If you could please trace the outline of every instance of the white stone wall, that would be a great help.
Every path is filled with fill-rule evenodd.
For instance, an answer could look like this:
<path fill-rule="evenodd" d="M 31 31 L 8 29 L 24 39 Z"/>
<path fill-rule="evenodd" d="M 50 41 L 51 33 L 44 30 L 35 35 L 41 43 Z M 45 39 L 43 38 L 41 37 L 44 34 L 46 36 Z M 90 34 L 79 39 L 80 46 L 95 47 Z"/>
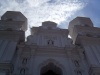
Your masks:
<path fill-rule="evenodd" d="M 64 35 L 66 35 L 65 37 L 62 33 L 61 34 L 59 30 L 56 34 L 56 32 L 50 33 L 49 34 L 48 30 L 46 31 L 45 29 L 45 32 L 41 32 L 41 30 L 38 34 L 32 35 L 28 37 L 28 42 L 27 40 L 28 44 L 36 44 L 40 46 L 48 46 L 48 40 L 51 40 L 55 43 L 52 45 L 59 47 L 65 47 L 67 45 L 71 45 L 72 42 L 71 39 L 70 40 L 66 34 Z M 53 31 L 52 29 L 51 31 Z M 46 32 L 48 33 L 45 33 Z"/>
<path fill-rule="evenodd" d="M 93 24 L 89 18 L 82 17 L 78 17 L 73 20 L 69 23 L 69 27 L 68 29 L 62 29 L 58 28 L 56 23 L 48 21 L 42 23 L 42 26 L 38 27 L 33 27 L 31 30 L 31 34 L 33 35 L 28 36 L 27 41 L 26 43 L 24 40 L 24 32 L 20 31 L 21 30 L 26 31 L 27 29 L 27 19 L 22 13 L 18 12 L 7 11 L 1 18 L 0 23 L 0 75 L 6 75 L 6 73 L 13 73 L 10 75 L 24 75 L 25 72 L 25 75 L 41 75 L 40 73 L 42 68 L 50 63 L 52 63 L 56 66 L 60 68 L 62 71 L 62 75 L 99 75 L 100 73 L 100 37 L 99 32 L 100 34 L 100 29 L 95 27 L 93 27 Z M 70 34 L 72 38 L 68 38 L 68 34 Z M 72 40 L 70 39 L 73 39 L 74 46 L 72 43 Z M 91 36 L 87 36 L 88 33 Z M 10 65 L 13 65 L 13 68 L 11 68 L 12 66 Z M 84 51 L 85 53 L 82 52 Z"/>
<path fill-rule="evenodd" d="M 11 62 L 16 49 L 17 42 L 16 41 L 8 40 L 0 40 L 0 63 L 10 63 Z"/>

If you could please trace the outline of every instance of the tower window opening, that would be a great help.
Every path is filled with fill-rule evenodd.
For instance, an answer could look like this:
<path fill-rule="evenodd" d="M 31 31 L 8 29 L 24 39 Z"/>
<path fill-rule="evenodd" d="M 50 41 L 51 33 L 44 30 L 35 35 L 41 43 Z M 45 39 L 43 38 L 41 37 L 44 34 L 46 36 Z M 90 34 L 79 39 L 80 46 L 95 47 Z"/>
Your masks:
<path fill-rule="evenodd" d="M 7 21 L 13 21 L 13 19 L 12 18 L 8 18 Z"/>
<path fill-rule="evenodd" d="M 13 31 L 13 29 L 12 28 L 8 28 L 5 30 L 9 31 Z"/>
<path fill-rule="evenodd" d="M 51 30 L 53 28 L 51 27 L 47 27 L 47 29 Z"/>
<path fill-rule="evenodd" d="M 81 26 L 89 27 L 89 25 L 85 24 L 84 24 Z"/>
<path fill-rule="evenodd" d="M 93 36 L 90 34 L 86 34 L 86 36 L 91 37 Z"/>

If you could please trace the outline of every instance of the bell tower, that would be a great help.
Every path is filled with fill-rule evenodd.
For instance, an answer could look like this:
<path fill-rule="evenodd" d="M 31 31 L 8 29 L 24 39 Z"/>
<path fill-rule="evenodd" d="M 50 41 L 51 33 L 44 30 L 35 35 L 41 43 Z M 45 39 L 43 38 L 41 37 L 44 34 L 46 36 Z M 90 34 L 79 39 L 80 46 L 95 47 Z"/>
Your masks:
<path fill-rule="evenodd" d="M 91 18 L 82 17 L 78 17 L 74 19 L 73 19 L 69 24 L 68 30 L 69 28 L 69 33 L 71 36 L 74 44 L 79 46 L 84 49 L 83 53 L 85 56 L 88 63 L 89 68 L 88 72 L 89 70 L 90 75 L 95 75 L 93 74 L 98 75 L 100 75 L 100 53 L 99 55 L 100 49 L 100 28 L 93 27 L 93 24 L 91 20 L 89 19 Z"/>
<path fill-rule="evenodd" d="M 87 29 L 89 31 L 88 29 L 93 27 L 93 24 L 91 20 L 89 19 L 91 18 L 83 17 L 76 17 L 76 18 L 72 20 L 69 24 L 68 31 L 69 29 L 69 34 L 72 38 L 73 39 L 73 43 L 76 43 L 77 38 L 76 40 L 77 36 L 78 35 L 82 35 L 83 32 Z"/>
<path fill-rule="evenodd" d="M 18 30 L 19 31 L 20 30 L 26 31 L 27 30 L 27 18 L 21 12 L 16 12 L 16 11 L 14 11 L 12 12 L 12 11 L 8 11 L 1 17 L 1 20 L 0 23 L 1 25 L 0 25 L 0 30 L 6 30 L 7 29 L 9 30 L 9 29 L 12 29 L 12 30 Z M 2 23 L 2 24 L 1 23 Z"/>
<path fill-rule="evenodd" d="M 17 58 L 13 55 L 15 55 L 17 47 L 18 44 L 25 41 L 25 32 L 27 29 L 27 19 L 21 12 L 13 11 L 8 11 L 1 17 L 0 24 L 0 75 L 3 74 L 1 75 L 6 75 L 6 74 L 11 72 L 13 68 L 14 59 Z"/>

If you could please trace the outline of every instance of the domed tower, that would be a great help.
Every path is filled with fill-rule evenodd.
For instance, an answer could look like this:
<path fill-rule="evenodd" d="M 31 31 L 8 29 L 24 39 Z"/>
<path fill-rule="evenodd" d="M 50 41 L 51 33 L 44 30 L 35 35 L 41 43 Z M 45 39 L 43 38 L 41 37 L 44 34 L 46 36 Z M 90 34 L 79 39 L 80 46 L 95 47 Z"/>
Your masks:
<path fill-rule="evenodd" d="M 84 49 L 83 54 L 85 55 L 88 65 L 88 71 L 90 74 L 91 75 L 95 75 L 93 74 L 98 75 L 100 75 L 100 52 L 99 54 L 100 50 L 100 28 L 94 27 L 93 28 L 93 24 L 91 20 L 89 19 L 91 18 L 83 17 L 78 17 L 74 19 L 73 19 L 69 24 L 68 30 L 69 28 L 69 33 L 71 36 L 74 44 L 79 46 L 83 48 Z"/>
<path fill-rule="evenodd" d="M 13 67 L 13 63 L 15 58 L 14 55 L 16 51 L 17 46 L 20 42 L 24 42 L 25 40 L 25 32 L 23 32 L 27 30 L 27 19 L 21 12 L 13 11 L 8 11 L 1 17 L 0 24 L 0 75 L 6 75 L 6 74 L 11 72 Z"/>

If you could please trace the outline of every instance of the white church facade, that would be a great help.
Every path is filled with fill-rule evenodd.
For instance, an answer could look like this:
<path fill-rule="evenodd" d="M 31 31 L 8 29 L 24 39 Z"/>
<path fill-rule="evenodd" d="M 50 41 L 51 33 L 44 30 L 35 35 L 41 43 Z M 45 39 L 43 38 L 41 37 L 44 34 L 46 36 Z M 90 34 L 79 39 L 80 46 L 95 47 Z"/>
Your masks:
<path fill-rule="evenodd" d="M 70 22 L 69 25 L 68 29 L 62 29 L 58 28 L 56 23 L 49 21 L 42 22 L 42 26 L 38 27 L 32 27 L 31 30 L 31 36 L 30 34 L 27 38 L 27 41 L 25 41 L 25 32 L 27 29 L 27 18 L 20 12 L 11 11 L 7 11 L 1 18 L 0 23 L 0 75 L 100 75 L 100 28 L 94 27 L 92 21 L 91 22 L 90 18 L 84 17 L 77 17 Z M 70 37 L 72 38 L 68 38 L 68 35 L 72 36 Z"/>

